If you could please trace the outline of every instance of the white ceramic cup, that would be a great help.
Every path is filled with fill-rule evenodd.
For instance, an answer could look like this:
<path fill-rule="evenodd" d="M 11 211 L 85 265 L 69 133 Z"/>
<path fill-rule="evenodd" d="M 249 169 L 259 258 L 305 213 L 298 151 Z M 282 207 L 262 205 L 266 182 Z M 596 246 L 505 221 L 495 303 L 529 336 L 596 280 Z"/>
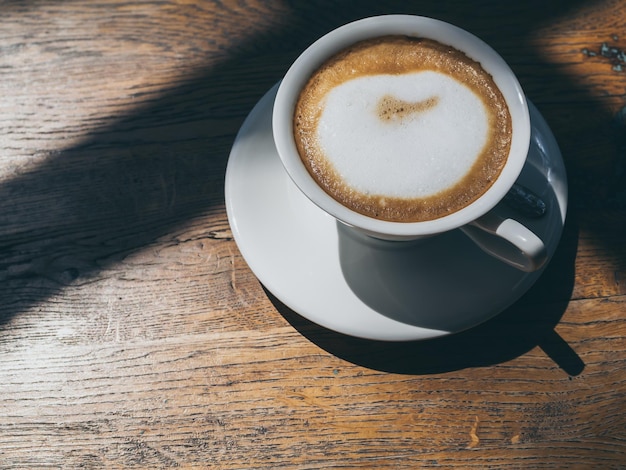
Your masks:
<path fill-rule="evenodd" d="M 283 165 L 296 186 L 316 205 L 339 221 L 368 235 L 385 240 L 406 241 L 439 234 L 460 228 L 486 252 L 519 269 L 530 272 L 541 268 L 546 260 L 546 250 L 542 240 L 519 221 L 497 216 L 492 210 L 506 195 L 517 179 L 526 161 L 530 142 L 530 121 L 527 101 L 518 80 L 508 65 L 490 46 L 475 36 L 453 25 L 431 18 L 407 15 L 386 15 L 359 20 L 338 28 L 323 36 L 306 49 L 291 66 L 280 84 L 274 104 L 272 121 L 275 144 Z M 499 177 L 485 193 L 471 204 L 449 215 L 437 219 L 420 222 L 390 222 L 366 216 L 344 206 L 324 191 L 309 174 L 298 153 L 293 134 L 293 118 L 295 106 L 301 90 L 320 65 L 337 52 L 359 41 L 385 35 L 403 35 L 427 38 L 452 46 L 476 61 L 492 76 L 506 100 L 512 120 L 513 135 L 509 155 Z"/>

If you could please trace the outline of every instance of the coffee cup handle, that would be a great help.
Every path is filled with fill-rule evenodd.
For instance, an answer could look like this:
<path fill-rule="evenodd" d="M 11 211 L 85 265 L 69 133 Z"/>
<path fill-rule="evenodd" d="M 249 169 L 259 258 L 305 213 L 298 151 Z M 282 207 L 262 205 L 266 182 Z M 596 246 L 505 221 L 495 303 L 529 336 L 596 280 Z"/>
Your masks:
<path fill-rule="evenodd" d="M 525 272 L 534 272 L 541 268 L 547 260 L 547 252 L 543 241 L 527 227 L 513 219 L 501 217 L 493 213 L 488 213 L 460 229 L 478 246 L 484 251 L 494 257 L 512 266 Z"/>

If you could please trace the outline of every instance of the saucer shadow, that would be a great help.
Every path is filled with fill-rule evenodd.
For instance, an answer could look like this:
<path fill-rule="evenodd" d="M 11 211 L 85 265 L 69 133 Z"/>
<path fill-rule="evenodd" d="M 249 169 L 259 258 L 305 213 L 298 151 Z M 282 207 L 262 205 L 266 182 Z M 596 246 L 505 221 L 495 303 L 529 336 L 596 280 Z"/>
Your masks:
<path fill-rule="evenodd" d="M 328 352 L 344 360 L 365 367 L 386 372 L 421 375 L 443 373 L 475 367 L 496 365 L 518 357 L 538 346 L 565 372 L 572 377 L 579 374 L 584 370 L 584 363 L 571 347 L 559 336 L 555 329 L 567 307 L 574 283 L 574 264 L 578 241 L 578 230 L 576 222 L 570 218 L 565 225 L 560 243 L 550 263 L 532 288 L 513 305 L 487 321 L 454 334 L 421 341 L 397 342 L 376 341 L 349 336 L 326 329 L 302 317 L 287 307 L 266 290 L 267 295 L 282 316 L 307 339 Z M 434 317 L 426 317 L 422 321 L 434 323 L 438 320 Z"/>

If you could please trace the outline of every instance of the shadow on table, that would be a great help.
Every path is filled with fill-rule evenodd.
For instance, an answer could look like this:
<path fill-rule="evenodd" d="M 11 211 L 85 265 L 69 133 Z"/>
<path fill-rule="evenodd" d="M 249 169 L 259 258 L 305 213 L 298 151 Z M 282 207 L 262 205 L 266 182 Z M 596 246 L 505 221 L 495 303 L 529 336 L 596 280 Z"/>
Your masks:
<path fill-rule="evenodd" d="M 567 307 L 574 283 L 574 263 L 578 241 L 576 222 L 570 219 L 566 224 L 561 243 L 552 260 L 537 282 L 516 304 L 485 323 L 456 334 L 423 341 L 399 342 L 375 341 L 351 337 L 325 329 L 305 319 L 288 308 L 268 292 L 268 296 L 285 319 L 304 336 L 319 347 L 349 362 L 380 371 L 408 374 L 432 374 L 448 372 L 467 368 L 496 365 L 518 357 L 538 346 L 565 372 L 572 376 L 580 374 L 584 368 L 584 363 L 554 329 Z"/>

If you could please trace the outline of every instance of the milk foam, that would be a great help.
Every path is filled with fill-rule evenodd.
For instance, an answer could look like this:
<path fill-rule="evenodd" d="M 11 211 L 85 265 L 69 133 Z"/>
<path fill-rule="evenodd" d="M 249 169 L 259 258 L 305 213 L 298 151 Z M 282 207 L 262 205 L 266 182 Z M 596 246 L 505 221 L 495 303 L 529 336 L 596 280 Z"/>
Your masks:
<path fill-rule="evenodd" d="M 328 59 L 311 76 L 301 91 L 294 112 L 294 140 L 303 163 L 312 177 L 331 197 L 352 210 L 377 219 L 399 222 L 418 222 L 444 217 L 462 209 L 481 197 L 497 179 L 506 162 L 511 143 L 512 125 L 506 101 L 491 76 L 481 65 L 458 50 L 430 39 L 391 35 L 368 39 L 349 46 Z"/>
<path fill-rule="evenodd" d="M 345 82 L 333 88 L 327 95 L 317 129 L 317 139 L 325 156 L 348 186 L 364 194 L 406 198 L 420 198 L 432 195 L 455 185 L 470 171 L 488 141 L 489 117 L 482 100 L 469 88 L 461 82 L 445 74 L 432 71 L 419 71 L 400 75 L 384 75 L 362 76 Z M 394 102 L 408 105 L 387 119 L 381 119 L 378 106 L 383 97 L 391 97 Z M 422 107 L 419 103 L 431 103 Z"/>

